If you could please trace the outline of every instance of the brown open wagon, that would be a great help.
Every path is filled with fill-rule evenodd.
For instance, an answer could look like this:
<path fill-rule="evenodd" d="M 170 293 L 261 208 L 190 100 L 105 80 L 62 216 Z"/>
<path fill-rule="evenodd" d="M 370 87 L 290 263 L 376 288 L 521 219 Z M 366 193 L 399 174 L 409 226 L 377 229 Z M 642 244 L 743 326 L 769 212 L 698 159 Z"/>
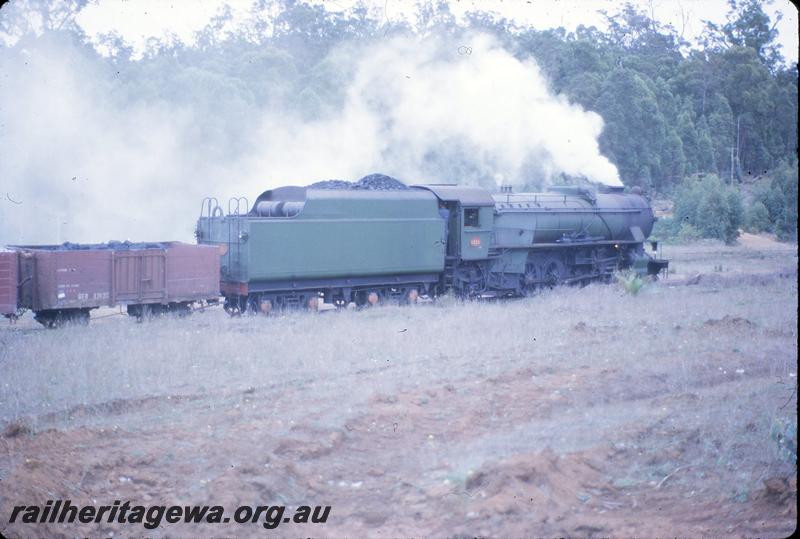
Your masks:
<path fill-rule="evenodd" d="M 103 306 L 127 306 L 128 313 L 138 317 L 165 312 L 188 313 L 193 302 L 217 302 L 219 295 L 219 257 L 216 247 L 186 244 L 178 242 L 140 243 L 124 243 L 86 245 L 30 246 L 15 247 L 19 254 L 18 275 L 19 306 L 34 311 L 36 320 L 49 328 L 67 321 L 88 321 L 90 310 Z"/>

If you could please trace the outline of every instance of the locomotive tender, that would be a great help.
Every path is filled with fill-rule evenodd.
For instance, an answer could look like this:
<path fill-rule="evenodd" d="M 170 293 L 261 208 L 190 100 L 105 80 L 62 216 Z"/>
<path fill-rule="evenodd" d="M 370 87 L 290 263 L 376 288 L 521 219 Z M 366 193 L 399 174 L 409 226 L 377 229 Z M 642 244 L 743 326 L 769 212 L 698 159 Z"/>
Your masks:
<path fill-rule="evenodd" d="M 316 309 L 320 300 L 337 305 L 365 305 L 391 299 L 412 303 L 421 295 L 435 296 L 451 290 L 460 297 L 526 296 L 541 287 L 608 279 L 618 270 L 631 269 L 641 274 L 657 275 L 668 263 L 645 252 L 644 245 L 656 219 L 648 202 L 643 196 L 613 188 L 552 187 L 547 193 L 492 193 L 480 187 L 430 184 L 395 190 L 324 189 L 288 186 L 262 192 L 250 209 L 244 199 L 233 199 L 226 216 L 214 198 L 205 199 L 196 230 L 198 243 L 218 245 L 221 256 L 221 290 L 228 312 L 267 312 L 274 308 L 297 305 Z"/>

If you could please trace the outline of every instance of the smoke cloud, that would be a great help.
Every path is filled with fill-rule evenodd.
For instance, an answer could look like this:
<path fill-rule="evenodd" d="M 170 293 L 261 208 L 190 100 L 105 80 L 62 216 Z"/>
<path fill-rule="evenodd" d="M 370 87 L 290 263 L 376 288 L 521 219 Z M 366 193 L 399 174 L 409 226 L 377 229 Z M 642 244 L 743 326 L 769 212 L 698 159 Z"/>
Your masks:
<path fill-rule="evenodd" d="M 344 108 L 328 119 L 308 123 L 288 132 L 280 128 L 280 122 L 266 117 L 263 131 L 267 143 L 258 168 L 277 178 L 301 182 L 309 178 L 343 177 L 352 178 L 377 170 L 410 182 L 478 184 L 494 189 L 500 184 L 546 184 L 562 173 L 610 185 L 621 185 L 615 166 L 600 153 L 597 140 L 604 126 L 600 116 L 569 103 L 565 97 L 553 95 L 534 61 L 521 62 L 486 35 L 475 35 L 464 45 L 437 38 L 419 39 L 397 38 L 365 51 L 357 64 Z"/>
<path fill-rule="evenodd" d="M 264 82 L 232 81 L 229 75 L 197 75 L 184 68 L 151 84 L 147 70 L 120 73 L 112 60 L 98 57 L 84 45 L 43 38 L 12 48 L 0 48 L 0 67 L 3 73 L 0 97 L 0 244 L 105 241 L 111 239 L 190 241 L 203 196 L 215 195 L 225 204 L 228 197 L 244 195 L 252 201 L 264 189 L 289 184 L 305 184 L 324 179 L 355 179 L 373 172 L 385 173 L 408 183 L 460 183 L 496 188 L 499 184 L 547 185 L 564 173 L 611 185 L 620 185 L 615 166 L 600 153 L 597 140 L 603 128 L 602 118 L 552 93 L 534 61 L 520 61 L 485 34 L 459 39 L 397 37 L 369 46 L 346 44 L 333 51 L 326 62 L 330 92 L 311 92 L 307 109 L 273 98 L 260 102 L 252 97 Z"/>

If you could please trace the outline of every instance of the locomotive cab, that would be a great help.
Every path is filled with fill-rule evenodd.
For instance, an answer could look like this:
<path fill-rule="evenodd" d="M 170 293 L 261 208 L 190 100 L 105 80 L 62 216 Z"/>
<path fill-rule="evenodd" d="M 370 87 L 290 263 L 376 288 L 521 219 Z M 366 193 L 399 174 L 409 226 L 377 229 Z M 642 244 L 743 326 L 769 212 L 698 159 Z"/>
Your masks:
<path fill-rule="evenodd" d="M 487 258 L 489 250 L 494 223 L 494 200 L 488 191 L 478 187 L 449 185 L 432 185 L 417 185 L 412 187 L 427 190 L 435 194 L 439 201 L 440 214 L 447 222 L 447 257 L 457 260 L 481 260 Z"/>

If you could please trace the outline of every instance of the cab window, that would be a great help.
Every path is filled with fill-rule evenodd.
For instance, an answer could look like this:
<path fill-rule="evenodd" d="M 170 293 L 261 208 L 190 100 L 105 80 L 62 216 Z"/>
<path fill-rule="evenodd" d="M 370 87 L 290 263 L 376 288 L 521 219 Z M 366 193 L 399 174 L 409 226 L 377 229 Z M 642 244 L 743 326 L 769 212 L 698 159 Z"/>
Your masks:
<path fill-rule="evenodd" d="M 476 228 L 479 227 L 479 210 L 476 208 L 468 208 L 464 210 L 464 227 L 472 227 Z"/>

